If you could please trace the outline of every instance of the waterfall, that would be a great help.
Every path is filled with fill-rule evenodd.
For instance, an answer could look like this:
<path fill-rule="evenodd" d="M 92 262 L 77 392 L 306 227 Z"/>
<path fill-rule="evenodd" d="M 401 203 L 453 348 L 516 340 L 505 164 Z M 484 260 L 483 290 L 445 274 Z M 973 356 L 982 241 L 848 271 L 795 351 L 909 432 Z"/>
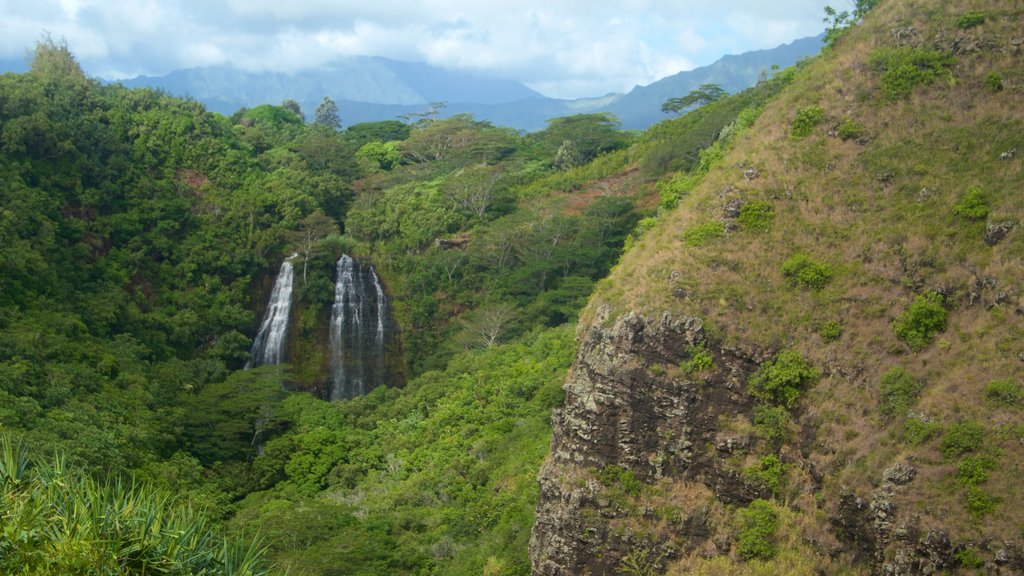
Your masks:
<path fill-rule="evenodd" d="M 330 319 L 331 380 L 328 396 L 329 400 L 349 399 L 367 393 L 386 380 L 385 347 L 387 320 L 387 300 L 379 279 L 372 266 L 363 266 L 347 255 L 342 255 L 336 266 L 335 298 Z"/>
<path fill-rule="evenodd" d="M 293 280 L 293 266 L 289 257 L 282 264 L 274 285 L 264 317 L 253 344 L 250 359 L 245 366 L 247 369 L 264 365 L 274 365 L 283 362 L 291 304 Z"/>

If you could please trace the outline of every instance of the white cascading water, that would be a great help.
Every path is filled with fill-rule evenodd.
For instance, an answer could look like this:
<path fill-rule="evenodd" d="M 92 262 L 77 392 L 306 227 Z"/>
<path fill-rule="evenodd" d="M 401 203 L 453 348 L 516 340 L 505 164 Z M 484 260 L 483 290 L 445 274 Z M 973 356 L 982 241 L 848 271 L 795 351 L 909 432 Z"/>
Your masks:
<path fill-rule="evenodd" d="M 380 282 L 372 267 L 364 267 L 346 254 L 337 261 L 336 272 L 335 299 L 330 320 L 331 382 L 328 397 L 331 401 L 348 399 L 365 394 L 383 382 L 385 378 L 385 363 L 386 297 Z"/>
<path fill-rule="evenodd" d="M 283 362 L 292 297 L 293 279 L 293 266 L 291 262 L 294 255 L 282 263 L 279 273 L 276 279 L 264 317 L 259 330 L 253 343 L 250 358 L 245 367 L 252 368 L 264 365 L 275 365 Z"/>

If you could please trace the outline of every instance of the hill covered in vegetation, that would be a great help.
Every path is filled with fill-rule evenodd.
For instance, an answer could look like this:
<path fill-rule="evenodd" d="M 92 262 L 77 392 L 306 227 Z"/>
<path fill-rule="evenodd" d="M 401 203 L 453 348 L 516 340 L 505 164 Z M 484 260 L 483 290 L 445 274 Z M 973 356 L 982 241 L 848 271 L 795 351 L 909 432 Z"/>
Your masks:
<path fill-rule="evenodd" d="M 795 73 L 791 84 L 730 136 L 701 152 L 702 169 L 669 180 L 674 208 L 663 210 L 597 290 L 582 318 L 577 357 L 566 383 L 566 405 L 556 413 L 554 446 L 541 475 L 542 494 L 531 552 L 536 574 L 971 573 L 1017 573 L 1022 569 L 1019 467 L 1022 461 L 1022 262 L 1022 89 L 1021 6 L 1007 1 L 945 3 L 922 1 L 881 3 L 863 17 L 837 18 L 830 49 Z"/>

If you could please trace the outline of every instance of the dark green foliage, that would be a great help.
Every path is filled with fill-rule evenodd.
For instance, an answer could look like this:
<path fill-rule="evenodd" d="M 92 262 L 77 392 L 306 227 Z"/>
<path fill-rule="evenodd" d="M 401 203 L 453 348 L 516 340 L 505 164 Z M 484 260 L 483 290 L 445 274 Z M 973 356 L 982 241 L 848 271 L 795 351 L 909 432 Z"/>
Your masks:
<path fill-rule="evenodd" d="M 817 262 L 805 254 L 799 253 L 787 259 L 782 266 L 782 272 L 792 286 L 816 290 L 821 290 L 830 282 L 834 274 L 831 266 Z"/>
<path fill-rule="evenodd" d="M 699 107 L 722 99 L 728 96 L 728 92 L 722 89 L 720 85 L 712 83 L 702 84 L 684 97 L 669 98 L 662 106 L 661 110 L 666 113 L 679 113 L 691 107 Z"/>
<path fill-rule="evenodd" d="M 887 370 L 881 377 L 879 384 L 879 411 L 885 416 L 893 416 L 906 414 L 907 410 L 913 406 L 923 388 L 923 384 L 902 368 L 897 367 Z"/>
<path fill-rule="evenodd" d="M 865 133 L 865 129 L 863 125 L 855 120 L 851 119 L 846 119 L 837 127 L 837 135 L 843 140 L 856 140 L 861 138 Z"/>
<path fill-rule="evenodd" d="M 695 247 L 703 246 L 715 239 L 725 235 L 725 227 L 723 223 L 719 221 L 710 221 L 686 229 L 683 234 L 683 239 L 688 246 Z"/>
<path fill-rule="evenodd" d="M 758 499 L 745 508 L 739 510 L 737 514 L 739 526 L 737 537 L 737 551 L 744 560 L 769 560 L 775 557 L 778 551 L 776 540 L 776 533 L 778 529 L 779 517 L 774 505 L 769 501 Z"/>
<path fill-rule="evenodd" d="M 815 127 L 821 123 L 824 119 L 824 111 L 821 106 L 815 105 L 798 109 L 791 128 L 791 136 L 794 138 L 803 138 L 810 135 Z"/>
<path fill-rule="evenodd" d="M 943 296 L 930 291 L 916 297 L 910 306 L 893 324 L 896 336 L 908 344 L 912 350 L 919 351 L 926 347 L 932 340 L 936 334 L 943 332 L 946 328 L 947 312 L 943 306 Z"/>
<path fill-rule="evenodd" d="M 970 568 L 974 569 L 981 568 L 984 564 L 984 559 L 973 546 L 965 546 L 954 553 L 954 558 L 957 564 L 965 568 Z"/>
<path fill-rule="evenodd" d="M 940 443 L 940 448 L 945 458 L 951 458 L 975 451 L 982 447 L 987 433 L 982 425 L 972 420 L 964 420 L 954 424 L 947 429 Z"/>
<path fill-rule="evenodd" d="M 370 142 L 398 142 L 406 140 L 410 136 L 412 128 L 409 124 L 396 120 L 385 120 L 387 121 L 366 122 L 348 126 L 343 135 L 345 139 L 351 141 L 355 146 L 360 147 Z"/>
<path fill-rule="evenodd" d="M 908 417 L 904 424 L 904 437 L 906 442 L 911 446 L 917 446 L 922 444 L 937 435 L 941 429 L 940 425 L 936 422 L 923 420 L 917 417 Z"/>
<path fill-rule="evenodd" d="M 774 217 L 774 209 L 770 203 L 762 200 L 753 200 L 744 203 L 740 209 L 738 220 L 742 228 L 749 230 L 761 232 L 768 229 Z"/>
<path fill-rule="evenodd" d="M 1024 399 L 1024 388 L 1017 380 L 1010 378 L 991 380 L 984 388 L 984 394 L 986 399 L 993 404 L 1001 407 L 1010 408 L 1020 408 Z"/>
<path fill-rule="evenodd" d="M 561 162 L 555 162 L 557 166 L 564 169 L 591 161 L 600 154 L 624 147 L 629 142 L 626 134 L 618 130 L 620 123 L 613 115 L 605 113 L 598 114 L 582 114 L 549 120 L 547 128 L 531 136 L 552 152 L 550 157 L 554 162 L 561 149 L 562 155 Z"/>
<path fill-rule="evenodd" d="M 957 21 L 957 27 L 963 29 L 967 29 L 978 26 L 984 23 L 986 19 L 986 14 L 982 11 L 968 11 L 959 17 Z"/>
<path fill-rule="evenodd" d="M 785 467 L 776 455 L 766 455 L 761 458 L 757 466 L 744 469 L 743 473 L 744 477 L 747 481 L 764 487 L 772 495 L 777 497 L 783 485 L 785 477 Z"/>
<path fill-rule="evenodd" d="M 948 74 L 953 61 L 952 56 L 947 53 L 924 48 L 899 47 L 901 48 L 883 48 L 874 52 L 870 59 L 870 65 L 873 70 L 880 74 L 882 94 L 886 100 L 893 101 L 908 97 L 916 87 L 930 84 L 937 78 Z"/>
<path fill-rule="evenodd" d="M 771 403 L 788 409 L 793 407 L 797 402 L 802 392 L 815 383 L 820 376 L 820 372 L 808 363 L 806 359 L 798 352 L 791 350 L 785 350 L 778 353 L 772 361 L 761 365 L 757 372 L 750 378 L 749 385 L 751 392 L 754 396 Z"/>
<path fill-rule="evenodd" d="M 984 483 L 988 480 L 988 473 L 996 468 L 997 462 L 993 456 L 986 454 L 969 455 L 962 459 L 958 465 L 957 474 L 957 479 L 958 483 L 968 486 L 975 486 Z"/>
<path fill-rule="evenodd" d="M 1003 90 L 1004 86 L 1003 80 L 1001 75 L 992 71 L 991 73 L 987 74 L 985 80 L 985 86 L 990 92 L 995 93 Z"/>
<path fill-rule="evenodd" d="M 776 449 L 791 438 L 790 427 L 792 420 L 789 412 L 785 407 L 763 404 L 755 407 L 754 414 L 754 422 L 758 435 L 765 440 L 769 447 Z"/>
<path fill-rule="evenodd" d="M 971 186 L 954 207 L 953 211 L 956 215 L 969 220 L 984 220 L 988 215 L 990 211 L 988 200 L 982 188 L 978 186 Z"/>

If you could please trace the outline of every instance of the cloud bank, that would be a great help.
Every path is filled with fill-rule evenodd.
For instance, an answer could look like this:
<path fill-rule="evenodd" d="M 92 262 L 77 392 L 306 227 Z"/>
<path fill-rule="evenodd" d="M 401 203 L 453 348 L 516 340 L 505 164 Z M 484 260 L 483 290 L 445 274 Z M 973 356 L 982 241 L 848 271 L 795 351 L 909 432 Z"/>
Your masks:
<path fill-rule="evenodd" d="M 516 0 L 424 0 L 417 2 L 349 0 L 179 0 L 175 2 L 151 0 L 0 0 L 0 58 L 18 58 L 46 32 L 58 39 L 64 37 L 89 74 L 109 79 L 164 74 L 174 69 L 224 64 L 252 71 L 286 71 L 319 67 L 346 56 L 371 55 L 424 62 L 448 68 L 476 70 L 520 81 L 551 97 L 576 97 L 628 91 L 631 87 L 712 62 L 721 55 L 771 47 L 822 31 L 823 8 L 830 0 L 787 0 L 768 3 L 757 0 L 723 2 L 671 0 L 550 0 L 543 2 Z"/>

